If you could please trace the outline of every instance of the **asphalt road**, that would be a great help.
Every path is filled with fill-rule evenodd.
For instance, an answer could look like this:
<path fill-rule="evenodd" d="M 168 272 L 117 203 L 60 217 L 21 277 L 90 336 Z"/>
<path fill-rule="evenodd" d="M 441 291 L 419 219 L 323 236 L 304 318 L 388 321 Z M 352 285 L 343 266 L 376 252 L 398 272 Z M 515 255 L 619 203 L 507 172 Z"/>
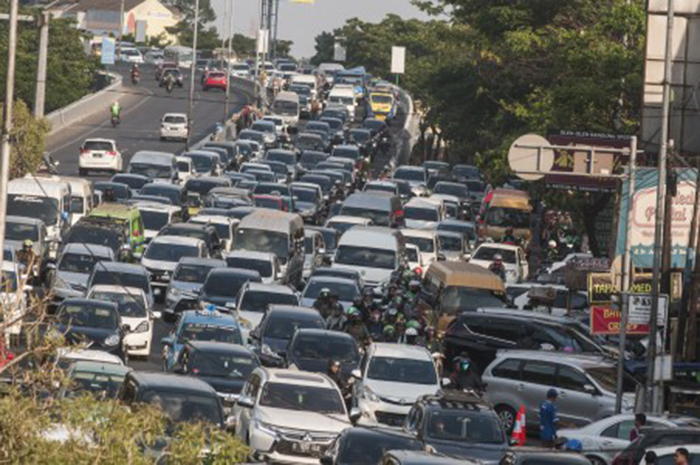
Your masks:
<path fill-rule="evenodd" d="M 172 112 L 188 113 L 189 73 L 185 73 L 184 88 L 176 87 L 170 95 L 164 88 L 159 88 L 156 80 L 154 67 L 146 65 L 142 66 L 140 85 L 132 85 L 128 66 L 120 65 L 114 70 L 123 74 L 125 84 L 121 91 L 108 94 L 105 98 L 119 101 L 122 108 L 121 124 L 113 129 L 108 112 L 87 119 L 49 137 L 47 148 L 54 160 L 61 162 L 58 168 L 59 174 L 70 175 L 78 175 L 78 155 L 81 144 L 87 138 L 104 138 L 116 140 L 124 159 L 125 169 L 132 155 L 139 150 L 154 150 L 178 153 L 185 150 L 185 144 L 181 142 L 161 142 L 159 138 L 160 119 L 165 113 Z M 195 81 L 195 94 L 193 110 L 193 143 L 203 139 L 214 130 L 216 123 L 223 120 L 225 107 L 225 93 L 217 90 L 202 92 L 198 75 Z M 246 96 L 232 86 L 230 94 L 230 114 L 240 110 L 247 100 Z"/>

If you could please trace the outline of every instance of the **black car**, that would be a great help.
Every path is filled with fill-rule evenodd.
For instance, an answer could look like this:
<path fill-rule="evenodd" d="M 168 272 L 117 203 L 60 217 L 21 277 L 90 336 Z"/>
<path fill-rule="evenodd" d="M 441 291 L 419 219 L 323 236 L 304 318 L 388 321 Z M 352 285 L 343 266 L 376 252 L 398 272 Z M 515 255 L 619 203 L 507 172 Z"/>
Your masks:
<path fill-rule="evenodd" d="M 385 451 L 392 450 L 411 450 L 416 451 L 423 450 L 423 444 L 411 436 L 397 431 L 386 429 L 373 429 L 360 427 L 346 428 L 331 444 L 321 458 L 321 465 L 356 465 L 379 464 Z"/>
<path fill-rule="evenodd" d="M 199 298 L 202 303 L 210 303 L 223 308 L 227 308 L 231 311 L 235 310 L 236 300 L 238 294 L 241 288 L 248 282 L 261 282 L 261 275 L 256 271 L 231 268 L 225 268 L 223 269 L 214 269 L 210 271 L 202 286 Z"/>
<path fill-rule="evenodd" d="M 639 463 L 644 456 L 646 450 L 653 447 L 676 446 L 680 447 L 689 444 L 700 444 L 700 428 L 692 427 L 667 428 L 659 427 L 647 427 L 642 429 L 638 437 L 614 458 L 612 465 L 635 465 Z"/>
<path fill-rule="evenodd" d="M 79 243 L 106 246 L 113 250 L 115 256 L 121 261 L 128 261 L 131 257 L 131 252 L 126 248 L 128 233 L 126 223 L 118 223 L 108 218 L 90 217 L 83 217 L 74 225 L 68 230 L 62 241 L 62 246 L 72 243 Z"/>
<path fill-rule="evenodd" d="M 536 350 L 547 349 L 599 355 L 605 355 L 604 349 L 575 327 L 576 322 L 571 318 L 571 324 L 565 324 L 568 319 L 557 321 L 556 317 L 518 310 L 496 309 L 481 309 L 477 311 L 465 311 L 452 321 L 445 333 L 445 354 L 448 362 L 463 352 L 467 352 L 479 371 L 485 369 L 495 358 L 497 351 L 505 349 Z"/>
<path fill-rule="evenodd" d="M 493 411 L 491 406 L 478 396 L 467 393 L 449 391 L 441 395 L 424 396 L 418 399 L 409 413 L 404 424 L 404 431 L 423 443 L 424 448 L 429 448 L 447 456 L 494 462 L 500 459 L 510 445 L 497 414 Z"/>
<path fill-rule="evenodd" d="M 151 183 L 143 187 L 140 192 L 140 195 L 148 195 L 152 196 L 165 197 L 171 200 L 172 204 L 180 207 L 184 207 L 186 203 L 186 198 L 183 187 L 178 185 L 161 183 Z"/>
<path fill-rule="evenodd" d="M 190 223 L 174 223 L 166 226 L 160 230 L 158 236 L 171 236 L 190 237 L 202 240 L 206 245 L 209 255 L 215 258 L 219 256 L 222 248 L 222 245 L 216 229 L 213 225 Z"/>
<path fill-rule="evenodd" d="M 110 180 L 111 182 L 116 183 L 126 184 L 134 193 L 138 193 L 146 184 L 149 184 L 154 181 L 150 177 L 138 174 L 124 173 L 118 173 L 113 176 Z"/>
<path fill-rule="evenodd" d="M 124 359 L 126 355 L 124 345 L 125 329 L 122 325 L 117 303 L 97 300 L 76 298 L 64 300 L 57 309 L 54 326 L 54 330 L 64 335 L 67 341 L 73 344 L 90 343 L 90 348 L 107 352 Z"/>
<path fill-rule="evenodd" d="M 183 347 L 173 368 L 173 372 L 189 376 L 197 377 L 214 388 L 222 401 L 225 415 L 230 414 L 230 410 L 241 391 L 249 375 L 260 363 L 254 353 L 249 349 L 240 345 L 222 342 L 210 341 L 188 341 Z"/>
<path fill-rule="evenodd" d="M 183 376 L 167 373 L 141 372 L 131 371 L 126 376 L 119 398 L 124 405 L 137 407 L 138 404 L 150 404 L 161 408 L 171 421 L 175 423 L 194 421 L 209 423 L 223 428 L 224 422 L 222 404 L 216 391 L 208 384 L 200 379 L 190 376 Z"/>
<path fill-rule="evenodd" d="M 325 329 L 325 323 L 321 315 L 316 309 L 297 306 L 271 305 L 268 309 L 260 323 L 249 335 L 249 342 L 253 347 L 264 366 L 280 367 L 284 364 L 284 360 L 289 342 L 297 330 L 304 329 Z"/>
<path fill-rule="evenodd" d="M 590 460 L 584 455 L 576 453 L 555 451 L 547 451 L 540 449 L 515 449 L 506 453 L 502 458 L 498 465 L 591 465 Z"/>
<path fill-rule="evenodd" d="M 353 370 L 359 368 L 360 354 L 354 339 L 349 334 L 340 332 L 320 329 L 301 329 L 296 331 L 289 344 L 285 358 L 287 367 L 295 366 L 298 370 L 322 373 L 327 373 L 330 360 L 337 360 L 341 365 L 341 371 L 347 378 Z"/>
<path fill-rule="evenodd" d="M 93 182 L 93 190 L 102 192 L 104 201 L 109 202 L 122 201 L 126 201 L 134 194 L 129 186 L 129 185 L 119 182 L 103 181 Z M 112 194 L 110 199 L 108 193 Z"/>
<path fill-rule="evenodd" d="M 330 156 L 327 152 L 309 150 L 305 150 L 301 155 L 299 162 L 300 167 L 305 171 L 310 171 L 315 169 L 316 165 L 321 162 L 326 160 Z"/>

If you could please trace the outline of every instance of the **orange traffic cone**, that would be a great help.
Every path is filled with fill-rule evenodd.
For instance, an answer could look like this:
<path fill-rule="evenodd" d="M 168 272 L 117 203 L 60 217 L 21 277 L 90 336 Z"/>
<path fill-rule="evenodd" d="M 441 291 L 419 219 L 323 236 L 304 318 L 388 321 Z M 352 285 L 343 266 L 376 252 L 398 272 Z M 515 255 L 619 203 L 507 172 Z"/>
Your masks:
<path fill-rule="evenodd" d="M 526 439 L 526 414 L 525 407 L 522 405 L 516 417 L 516 419 L 512 434 L 512 444 L 515 446 L 524 446 Z"/>

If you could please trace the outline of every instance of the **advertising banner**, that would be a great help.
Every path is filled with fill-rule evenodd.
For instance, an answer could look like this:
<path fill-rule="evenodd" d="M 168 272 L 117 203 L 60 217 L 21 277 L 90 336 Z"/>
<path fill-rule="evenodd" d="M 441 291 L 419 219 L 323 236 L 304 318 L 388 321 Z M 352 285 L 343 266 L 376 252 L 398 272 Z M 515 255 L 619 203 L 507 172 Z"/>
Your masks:
<path fill-rule="evenodd" d="M 619 311 L 603 306 L 591 306 L 590 323 L 591 333 L 597 335 L 616 335 L 620 334 L 621 315 Z M 643 335 L 649 333 L 649 324 L 642 325 L 640 324 L 627 323 L 627 335 Z"/>

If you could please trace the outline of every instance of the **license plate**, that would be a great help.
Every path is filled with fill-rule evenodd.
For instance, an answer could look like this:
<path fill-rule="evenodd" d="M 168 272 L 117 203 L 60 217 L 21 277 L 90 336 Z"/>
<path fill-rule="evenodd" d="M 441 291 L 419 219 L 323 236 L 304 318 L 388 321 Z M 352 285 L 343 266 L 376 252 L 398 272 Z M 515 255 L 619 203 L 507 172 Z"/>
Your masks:
<path fill-rule="evenodd" d="M 102 158 L 103 156 L 103 154 L 99 153 L 93 153 L 93 158 Z"/>
<path fill-rule="evenodd" d="M 292 450 L 296 452 L 305 453 L 317 453 L 321 451 L 320 445 L 306 442 L 297 442 L 292 444 Z"/>

